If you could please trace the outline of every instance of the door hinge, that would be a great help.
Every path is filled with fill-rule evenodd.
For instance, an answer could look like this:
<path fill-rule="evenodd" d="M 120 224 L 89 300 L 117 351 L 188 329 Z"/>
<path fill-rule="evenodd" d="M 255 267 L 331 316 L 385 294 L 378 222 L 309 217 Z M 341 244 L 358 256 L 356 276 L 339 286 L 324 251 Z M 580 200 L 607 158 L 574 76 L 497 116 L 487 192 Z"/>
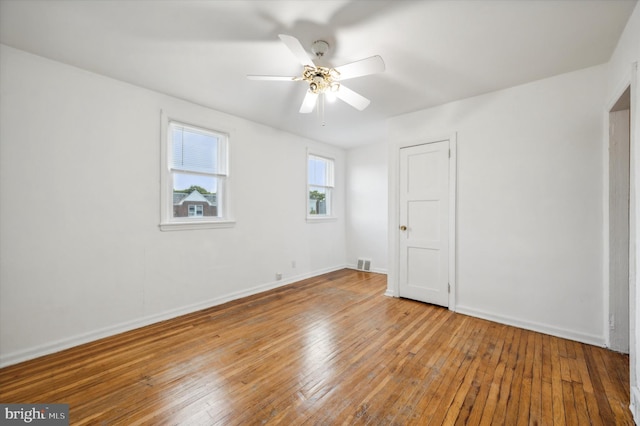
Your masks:
<path fill-rule="evenodd" d="M 451 291 L 451 287 L 449 282 L 448 284 L 448 293 L 452 292 Z"/>
<path fill-rule="evenodd" d="M 448 157 L 451 158 L 451 149 L 449 149 L 448 152 Z"/>

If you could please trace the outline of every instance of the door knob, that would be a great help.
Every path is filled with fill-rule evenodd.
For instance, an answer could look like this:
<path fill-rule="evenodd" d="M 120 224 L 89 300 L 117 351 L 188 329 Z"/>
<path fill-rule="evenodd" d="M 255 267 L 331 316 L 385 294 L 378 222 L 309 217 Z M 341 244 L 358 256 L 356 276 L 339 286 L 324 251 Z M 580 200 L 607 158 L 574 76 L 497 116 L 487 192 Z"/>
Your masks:
<path fill-rule="evenodd" d="M 400 225 L 400 230 L 402 231 L 406 231 L 407 229 L 407 227 L 403 225 L 401 227 Z"/>

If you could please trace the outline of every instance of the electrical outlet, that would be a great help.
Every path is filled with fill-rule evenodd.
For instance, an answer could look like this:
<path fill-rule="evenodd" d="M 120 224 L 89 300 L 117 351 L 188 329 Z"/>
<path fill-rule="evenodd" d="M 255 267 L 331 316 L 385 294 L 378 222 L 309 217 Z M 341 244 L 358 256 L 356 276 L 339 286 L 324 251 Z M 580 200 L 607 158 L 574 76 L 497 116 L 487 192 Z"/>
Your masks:
<path fill-rule="evenodd" d="M 277 273 L 275 274 L 276 280 L 281 280 L 282 278 L 282 273 Z"/>
<path fill-rule="evenodd" d="M 295 269 L 296 267 L 296 262 L 294 259 L 291 263 L 292 269 Z"/>

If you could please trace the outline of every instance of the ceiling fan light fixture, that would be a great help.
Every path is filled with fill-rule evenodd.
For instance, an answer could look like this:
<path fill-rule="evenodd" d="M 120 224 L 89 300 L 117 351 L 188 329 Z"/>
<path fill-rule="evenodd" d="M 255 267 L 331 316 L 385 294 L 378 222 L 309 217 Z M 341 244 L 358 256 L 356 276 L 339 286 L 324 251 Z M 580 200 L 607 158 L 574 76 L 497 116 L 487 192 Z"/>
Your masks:
<path fill-rule="evenodd" d="M 310 91 L 316 94 L 320 94 L 329 91 L 337 91 L 340 86 L 338 80 L 340 76 L 339 72 L 333 68 L 322 67 L 318 66 L 316 67 L 305 65 L 301 79 L 308 82 Z"/>

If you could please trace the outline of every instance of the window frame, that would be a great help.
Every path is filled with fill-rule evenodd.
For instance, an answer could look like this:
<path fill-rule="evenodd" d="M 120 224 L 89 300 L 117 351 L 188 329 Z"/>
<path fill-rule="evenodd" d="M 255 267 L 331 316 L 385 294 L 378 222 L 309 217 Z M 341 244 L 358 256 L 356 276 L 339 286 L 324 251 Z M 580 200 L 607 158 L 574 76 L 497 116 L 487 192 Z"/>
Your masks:
<path fill-rule="evenodd" d="M 159 228 L 163 231 L 226 228 L 235 226 L 235 221 L 232 216 L 232 212 L 230 200 L 230 174 L 229 165 L 231 132 L 223 128 L 216 122 L 210 118 L 210 110 L 199 109 L 190 113 L 184 113 L 161 111 L 161 168 L 160 179 L 161 195 L 160 199 L 161 207 Z M 172 123 L 182 126 L 222 136 L 224 145 L 225 158 L 220 160 L 224 162 L 226 173 L 216 174 L 206 174 L 217 178 L 219 186 L 217 190 L 218 208 L 218 216 L 197 216 L 173 217 L 173 174 L 181 172 L 171 169 L 172 152 L 171 127 Z"/>
<path fill-rule="evenodd" d="M 320 222 L 333 221 L 337 220 L 335 213 L 336 169 L 336 158 L 332 155 L 314 150 L 308 149 L 306 155 L 306 187 L 305 202 L 306 220 L 309 222 Z M 331 163 L 331 170 L 332 174 L 331 178 L 332 184 L 326 186 L 311 184 L 309 180 L 309 164 L 312 157 L 332 162 Z M 324 188 L 329 190 L 329 194 L 330 200 L 328 204 L 330 208 L 329 213 L 324 215 L 314 214 L 315 215 L 310 214 L 309 207 L 309 195 L 311 187 Z"/>

